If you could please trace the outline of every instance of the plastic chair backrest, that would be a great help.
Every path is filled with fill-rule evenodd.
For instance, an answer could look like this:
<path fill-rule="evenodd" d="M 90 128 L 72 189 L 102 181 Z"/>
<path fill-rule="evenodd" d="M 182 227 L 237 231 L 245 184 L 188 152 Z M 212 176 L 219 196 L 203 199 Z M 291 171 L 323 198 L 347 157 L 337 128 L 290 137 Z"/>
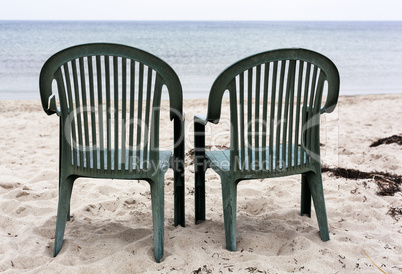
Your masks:
<path fill-rule="evenodd" d="M 61 118 L 61 131 L 64 135 L 62 148 L 71 156 L 71 162 L 74 167 L 86 170 L 96 169 L 108 172 L 129 172 L 133 169 L 140 171 L 152 168 L 152 161 L 158 164 L 159 150 L 159 120 L 162 89 L 166 85 L 170 99 L 170 119 L 181 117 L 182 109 L 182 90 L 180 82 L 176 74 L 169 65 L 157 57 L 144 51 L 123 45 L 102 43 L 75 46 L 64 50 L 52 56 L 43 66 L 40 76 L 40 88 L 42 105 L 46 113 L 50 115 L 56 112 Z"/>
<path fill-rule="evenodd" d="M 309 50 L 301 49 L 281 49 L 254 55 L 235 63 L 220 74 L 212 86 L 209 98 L 207 120 L 214 123 L 218 123 L 221 113 L 221 103 L 225 90 L 229 91 L 230 102 L 231 132 L 230 156 L 231 168 L 243 172 L 257 171 L 266 172 L 301 169 L 314 160 L 319 160 L 320 147 L 319 140 L 319 117 L 321 113 L 333 111 L 337 102 L 339 90 L 339 73 L 332 61 L 320 54 Z M 322 97 L 326 90 L 326 98 Z"/>

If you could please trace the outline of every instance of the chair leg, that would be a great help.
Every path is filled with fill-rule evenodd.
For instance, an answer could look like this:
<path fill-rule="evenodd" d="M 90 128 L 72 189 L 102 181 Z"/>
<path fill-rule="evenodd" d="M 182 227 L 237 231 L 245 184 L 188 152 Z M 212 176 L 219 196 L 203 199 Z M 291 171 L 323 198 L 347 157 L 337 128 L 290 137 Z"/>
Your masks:
<path fill-rule="evenodd" d="M 185 228 L 185 194 L 184 187 L 182 186 L 176 186 L 174 192 L 174 226 L 180 225 Z"/>
<path fill-rule="evenodd" d="M 205 158 L 197 157 L 195 157 L 195 194 L 194 192 L 195 198 L 195 224 L 196 222 L 205 220 L 205 209 L 206 205 L 205 200 L 205 169 L 204 164 Z"/>
<path fill-rule="evenodd" d="M 152 213 L 153 223 L 154 245 L 154 252 L 155 260 L 159 263 L 164 253 L 164 176 L 162 175 L 156 180 L 150 182 L 151 192 Z"/>
<path fill-rule="evenodd" d="M 311 217 L 311 194 L 307 178 L 307 175 L 303 174 L 302 173 L 301 194 L 301 215 L 306 215 L 310 217 Z"/>
<path fill-rule="evenodd" d="M 67 218 L 65 219 L 68 221 L 70 221 L 71 217 L 70 209 L 71 195 L 70 197 L 70 202 L 68 204 Z M 62 190 L 61 185 L 61 181 L 62 181 L 60 178 L 59 182 L 60 180 L 59 185 L 59 198 L 61 195 L 61 188 Z"/>
<path fill-rule="evenodd" d="M 71 217 L 71 209 L 70 211 L 71 205 L 71 196 L 72 196 L 70 193 L 70 199 L 68 205 L 67 221 L 70 221 Z M 71 180 L 75 181 L 77 177 L 73 176 L 75 177 Z M 72 188 L 73 188 L 74 183 L 73 185 L 72 183 Z M 71 191 L 72 194 L 72 189 Z"/>
<path fill-rule="evenodd" d="M 66 221 L 69 220 L 71 195 L 75 178 L 76 177 L 70 176 L 65 179 L 60 178 L 59 187 L 59 198 L 57 215 L 56 226 L 55 240 L 54 251 L 54 256 L 55 258 L 62 248 L 63 239 L 66 225 Z"/>
<path fill-rule="evenodd" d="M 222 185 L 223 209 L 226 244 L 226 248 L 231 251 L 236 251 L 236 219 L 237 197 L 237 184 L 229 178 L 225 178 L 221 175 Z"/>
<path fill-rule="evenodd" d="M 185 159 L 185 133 L 184 131 L 185 127 L 185 123 L 184 117 L 181 119 L 175 119 L 174 122 L 175 145 L 174 152 L 174 209 L 174 225 L 176 226 L 180 224 L 183 228 L 185 225 L 185 177 L 184 173 L 185 169 L 184 163 Z M 175 141 L 179 139 L 181 141 Z"/>
<path fill-rule="evenodd" d="M 329 240 L 329 231 L 327 218 L 325 202 L 323 188 L 322 178 L 321 173 L 316 174 L 310 171 L 307 175 L 307 179 L 308 183 L 311 193 L 312 199 L 313 197 L 314 206 L 317 218 L 320 231 L 321 238 L 324 242 Z"/>
<path fill-rule="evenodd" d="M 205 174 L 207 166 L 205 152 L 205 124 L 197 123 L 195 117 L 194 128 L 194 154 L 195 182 L 195 223 L 205 220 Z"/>

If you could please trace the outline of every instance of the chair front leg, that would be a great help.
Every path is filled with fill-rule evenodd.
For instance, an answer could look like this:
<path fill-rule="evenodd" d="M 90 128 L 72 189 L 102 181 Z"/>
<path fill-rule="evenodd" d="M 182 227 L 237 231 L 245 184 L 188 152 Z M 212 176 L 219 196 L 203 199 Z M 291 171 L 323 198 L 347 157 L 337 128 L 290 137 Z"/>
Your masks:
<path fill-rule="evenodd" d="M 194 122 L 194 156 L 195 180 L 195 223 L 205 220 L 205 174 L 207 166 L 205 154 L 205 125 L 204 121 L 200 121 L 196 116 Z"/>
<path fill-rule="evenodd" d="M 230 251 L 236 251 L 236 222 L 237 218 L 236 214 L 237 204 L 237 184 L 231 177 L 221 176 L 223 205 L 224 223 L 225 230 L 226 248 Z"/>
<path fill-rule="evenodd" d="M 152 214 L 153 224 L 154 246 L 154 252 L 155 260 L 159 263 L 163 256 L 164 252 L 164 174 L 162 174 L 148 183 L 150 183 L 151 192 Z"/>
<path fill-rule="evenodd" d="M 180 224 L 183 228 L 185 225 L 185 167 L 185 120 L 184 115 L 180 118 L 174 119 L 174 154 L 173 158 L 174 180 L 174 225 L 176 226 Z"/>
<path fill-rule="evenodd" d="M 60 251 L 62 247 L 65 229 L 66 223 L 70 218 L 69 213 L 70 215 L 70 203 L 73 186 L 74 182 L 76 178 L 75 176 L 70 176 L 66 178 L 60 176 L 59 187 L 59 198 L 57 214 L 56 227 L 55 238 L 54 249 L 54 253 L 53 255 L 55 258 Z"/>
<path fill-rule="evenodd" d="M 319 227 L 322 241 L 329 241 L 329 230 L 326 211 L 325 201 L 324 196 L 321 169 L 319 173 L 309 172 L 307 174 L 307 179 L 313 201 Z"/>

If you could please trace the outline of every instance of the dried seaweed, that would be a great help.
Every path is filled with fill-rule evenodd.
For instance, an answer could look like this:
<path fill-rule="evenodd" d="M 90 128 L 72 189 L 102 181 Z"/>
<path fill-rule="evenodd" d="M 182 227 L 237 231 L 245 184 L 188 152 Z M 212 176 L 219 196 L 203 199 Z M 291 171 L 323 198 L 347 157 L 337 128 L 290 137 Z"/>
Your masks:
<path fill-rule="evenodd" d="M 370 147 L 376 147 L 380 145 L 386 144 L 397 143 L 398 145 L 402 145 L 402 136 L 394 135 L 390 136 L 392 137 L 388 137 L 380 139 L 379 139 L 371 144 Z"/>
<path fill-rule="evenodd" d="M 197 269 L 191 272 L 194 274 L 207 273 L 212 273 L 212 269 L 210 269 L 206 266 L 208 265 L 204 265 L 202 268 L 200 267 Z"/>
<path fill-rule="evenodd" d="M 387 213 L 389 215 L 395 219 L 395 220 L 399 220 L 399 216 L 402 216 L 402 207 L 396 208 L 398 207 L 390 207 Z"/>
<path fill-rule="evenodd" d="M 219 150 L 224 150 L 231 149 L 227 146 L 223 145 L 216 145 L 212 146 L 210 145 L 206 145 L 205 148 L 207 150 L 212 150 L 210 149 L 215 148 Z M 190 149 L 186 154 L 186 156 L 190 158 L 190 163 L 187 165 L 191 165 L 194 164 L 194 159 L 195 151 L 194 149 Z"/>
<path fill-rule="evenodd" d="M 400 175 L 391 174 L 387 172 L 379 172 L 375 171 L 371 172 L 365 172 L 354 169 L 349 169 L 337 167 L 338 168 L 332 168 L 325 166 L 322 167 L 322 172 L 328 172 L 334 175 L 334 176 L 339 177 L 350 179 L 373 179 L 376 183 L 379 189 L 377 192 L 377 195 L 384 196 L 393 196 L 397 192 L 401 192 L 402 176 Z"/>

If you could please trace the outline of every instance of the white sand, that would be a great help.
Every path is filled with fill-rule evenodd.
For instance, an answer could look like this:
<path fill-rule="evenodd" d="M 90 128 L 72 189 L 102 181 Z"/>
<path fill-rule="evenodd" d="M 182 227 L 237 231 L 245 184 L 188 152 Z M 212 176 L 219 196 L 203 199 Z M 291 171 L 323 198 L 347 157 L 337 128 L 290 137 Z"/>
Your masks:
<path fill-rule="evenodd" d="M 390 197 L 376 196 L 377 186 L 373 180 L 348 180 L 323 174 L 331 241 L 325 242 L 320 240 L 316 218 L 313 211 L 312 218 L 299 216 L 300 176 L 241 182 L 238 190 L 237 252 L 225 250 L 220 181 L 215 172 L 207 171 L 207 220 L 199 225 L 194 225 L 193 166 L 187 156 L 186 181 L 186 227 L 173 227 L 173 172 L 166 173 L 165 220 L 165 255 L 161 263 L 157 264 L 154 259 L 149 185 L 145 182 L 81 179 L 76 181 L 72 201 L 72 220 L 67 224 L 63 247 L 56 259 L 52 257 L 58 194 L 58 116 L 48 117 L 41 109 L 40 102 L 19 101 L 0 101 L 0 108 L 0 271 L 21 272 L 74 272 L 105 273 L 114 272 L 137 273 L 145 272 L 172 273 L 190 273 L 195 270 L 213 273 L 271 273 L 302 272 L 331 273 L 381 273 L 364 252 L 387 273 L 402 273 L 402 220 L 398 221 L 387 215 L 390 206 L 402 207 L 402 193 Z M 373 148 L 368 147 L 374 140 L 402 133 L 402 95 L 376 95 L 371 96 L 341 97 L 336 111 L 322 119 L 323 162 L 330 165 L 369 171 L 386 171 L 402 175 L 402 147 L 395 144 L 383 145 Z M 192 119 L 194 113 L 206 113 L 206 100 L 189 100 L 184 103 L 187 121 L 187 151 L 192 148 Z M 228 145 L 228 128 L 213 125 L 212 132 L 220 132 L 219 143 Z M 172 143 L 171 126 L 167 121 L 162 128 L 164 145 Z"/>

